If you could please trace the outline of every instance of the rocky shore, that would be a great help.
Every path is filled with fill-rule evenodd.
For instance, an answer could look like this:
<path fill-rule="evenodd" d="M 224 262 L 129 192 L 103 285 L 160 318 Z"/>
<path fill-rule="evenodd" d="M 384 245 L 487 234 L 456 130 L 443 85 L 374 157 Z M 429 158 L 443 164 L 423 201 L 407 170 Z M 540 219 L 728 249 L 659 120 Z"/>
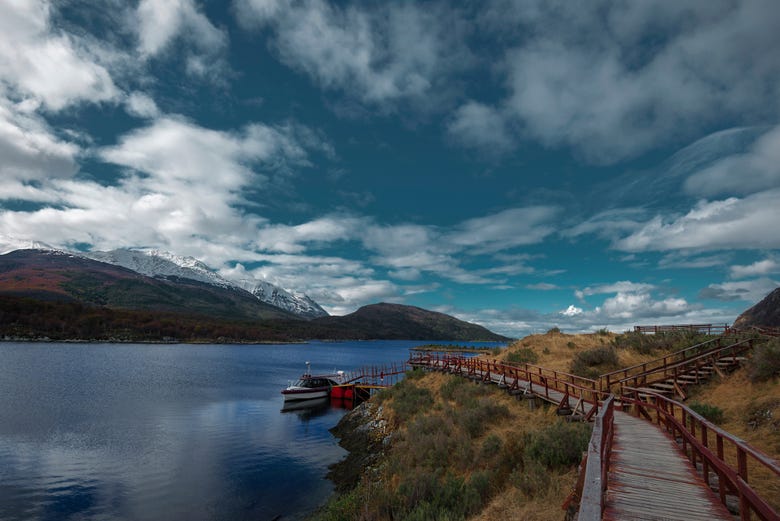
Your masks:
<path fill-rule="evenodd" d="M 378 468 L 386 449 L 390 445 L 392 438 L 392 432 L 388 423 L 384 416 L 384 406 L 368 401 L 361 404 L 344 416 L 336 426 L 331 429 L 332 434 L 339 439 L 339 444 L 349 452 L 345 459 L 331 466 L 328 477 L 335 485 L 338 494 L 349 490 L 357 484 L 365 473 L 370 473 Z"/>

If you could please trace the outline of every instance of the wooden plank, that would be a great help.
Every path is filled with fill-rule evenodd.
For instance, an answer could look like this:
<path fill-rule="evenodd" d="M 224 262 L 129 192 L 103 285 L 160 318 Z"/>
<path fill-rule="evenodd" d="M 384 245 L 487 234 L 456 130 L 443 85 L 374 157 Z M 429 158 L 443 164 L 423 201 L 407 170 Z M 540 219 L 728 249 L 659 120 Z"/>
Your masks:
<path fill-rule="evenodd" d="M 620 411 L 615 411 L 613 448 L 610 460 L 610 471 L 603 519 L 680 520 L 732 520 L 733 518 L 715 495 L 697 475 L 694 468 L 667 434 L 654 425 Z"/>

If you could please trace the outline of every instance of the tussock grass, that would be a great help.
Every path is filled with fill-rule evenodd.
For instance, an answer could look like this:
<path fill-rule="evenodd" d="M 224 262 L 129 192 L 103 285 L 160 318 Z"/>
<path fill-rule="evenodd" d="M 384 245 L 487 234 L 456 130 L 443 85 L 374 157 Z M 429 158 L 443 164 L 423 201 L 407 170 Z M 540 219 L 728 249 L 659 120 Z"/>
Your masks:
<path fill-rule="evenodd" d="M 405 379 L 404 384 L 380 395 L 385 413 L 396 425 L 395 435 L 380 468 L 366 474 L 355 489 L 331 501 L 314 519 L 327 521 L 360 519 L 365 521 L 406 520 L 454 520 L 479 519 L 486 507 L 499 509 L 504 496 L 512 502 L 534 503 L 534 512 L 554 511 L 559 520 L 562 515 L 561 506 L 577 477 L 568 457 L 557 455 L 568 450 L 578 451 L 576 465 L 585 446 L 577 448 L 567 435 L 572 429 L 589 433 L 589 425 L 565 424 L 548 406 L 530 410 L 525 401 L 519 401 L 492 385 L 480 385 L 458 376 L 427 372 L 422 378 Z M 435 405 L 415 408 L 407 402 L 430 396 Z M 564 446 L 549 447 L 547 442 L 562 436 Z"/>

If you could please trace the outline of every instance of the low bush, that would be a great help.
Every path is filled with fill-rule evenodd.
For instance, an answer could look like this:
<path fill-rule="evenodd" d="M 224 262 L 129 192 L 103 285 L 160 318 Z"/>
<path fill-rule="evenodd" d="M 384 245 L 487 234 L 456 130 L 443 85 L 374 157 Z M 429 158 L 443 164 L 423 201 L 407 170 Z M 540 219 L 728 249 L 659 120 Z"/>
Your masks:
<path fill-rule="evenodd" d="M 538 356 L 536 352 L 529 348 L 522 348 L 516 351 L 513 351 L 507 354 L 506 360 L 510 362 L 521 363 L 536 363 L 538 360 Z"/>
<path fill-rule="evenodd" d="M 560 328 L 556 326 L 552 328 L 547 331 L 547 334 L 560 334 L 561 332 Z"/>
<path fill-rule="evenodd" d="M 716 406 L 703 403 L 693 402 L 688 405 L 692 410 L 711 422 L 717 424 L 723 422 L 724 418 L 724 411 L 720 408 Z"/>
<path fill-rule="evenodd" d="M 392 400 L 392 407 L 398 419 L 403 422 L 409 420 L 420 411 L 430 408 L 434 402 L 432 394 L 428 389 L 417 387 L 413 382 L 414 378 L 408 378 L 403 380 L 390 389 L 385 390 L 377 396 L 379 404 L 391 396 Z"/>
<path fill-rule="evenodd" d="M 602 374 L 619 368 L 619 362 L 616 351 L 612 347 L 603 346 L 576 353 L 575 357 L 571 362 L 570 370 L 573 374 L 590 378 L 595 378 Z"/>
<path fill-rule="evenodd" d="M 561 469 L 575 466 L 581 462 L 583 452 L 587 449 L 591 434 L 591 427 L 588 423 L 571 422 L 556 422 L 532 435 L 526 444 L 525 453 L 526 464 L 532 461 L 538 462 L 551 470 Z"/>
<path fill-rule="evenodd" d="M 748 373 L 749 379 L 753 382 L 762 382 L 780 376 L 780 339 L 776 338 L 754 348 L 754 353 L 748 364 Z"/>
<path fill-rule="evenodd" d="M 537 461 L 531 461 L 526 465 L 515 469 L 510 475 L 509 479 L 510 483 L 522 492 L 527 497 L 532 498 L 543 494 L 549 488 L 552 477 L 546 467 Z"/>

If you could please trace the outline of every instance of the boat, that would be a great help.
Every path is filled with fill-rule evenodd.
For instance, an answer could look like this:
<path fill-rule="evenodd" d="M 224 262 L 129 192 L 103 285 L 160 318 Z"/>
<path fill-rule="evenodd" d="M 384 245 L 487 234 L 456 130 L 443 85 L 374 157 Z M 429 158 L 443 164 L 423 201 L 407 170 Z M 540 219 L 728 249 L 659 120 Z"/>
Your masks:
<path fill-rule="evenodd" d="M 306 362 L 307 368 L 306 372 L 295 382 L 288 385 L 288 387 L 281 391 L 285 402 L 301 400 L 308 400 L 329 397 L 332 387 L 340 385 L 344 383 L 344 371 L 338 371 L 332 374 L 316 375 L 311 374 L 310 362 Z"/>

